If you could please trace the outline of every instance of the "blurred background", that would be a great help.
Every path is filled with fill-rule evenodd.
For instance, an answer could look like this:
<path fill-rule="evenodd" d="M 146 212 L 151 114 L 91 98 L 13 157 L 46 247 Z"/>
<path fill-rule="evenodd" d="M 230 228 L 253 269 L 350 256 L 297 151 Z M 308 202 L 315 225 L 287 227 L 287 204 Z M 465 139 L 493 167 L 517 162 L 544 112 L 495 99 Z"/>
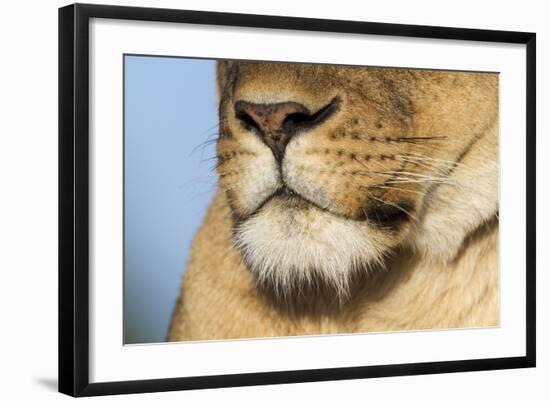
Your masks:
<path fill-rule="evenodd" d="M 216 177 L 214 170 L 215 140 L 217 133 L 217 106 L 215 88 L 215 61 L 169 57 L 131 56 L 126 54 L 124 61 L 124 113 L 124 179 L 124 344 L 160 342 L 165 341 L 173 307 L 177 299 L 191 241 L 199 226 L 214 192 Z"/>

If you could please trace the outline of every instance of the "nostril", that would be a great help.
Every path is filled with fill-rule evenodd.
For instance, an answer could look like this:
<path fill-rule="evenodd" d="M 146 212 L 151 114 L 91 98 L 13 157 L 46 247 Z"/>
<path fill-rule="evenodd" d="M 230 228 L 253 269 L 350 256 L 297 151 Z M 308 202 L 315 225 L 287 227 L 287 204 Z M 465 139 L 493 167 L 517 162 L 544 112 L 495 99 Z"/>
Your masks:
<path fill-rule="evenodd" d="M 289 130 L 294 129 L 304 123 L 311 122 L 312 118 L 312 115 L 303 113 L 293 113 L 288 115 L 287 115 L 282 125 L 283 129 Z"/>
<path fill-rule="evenodd" d="M 290 126 L 296 130 L 307 130 L 315 127 L 319 125 L 329 118 L 339 109 L 341 101 L 339 97 L 335 97 L 331 102 L 314 113 L 312 114 L 294 113 L 288 116 L 287 117 L 289 126 Z"/>
<path fill-rule="evenodd" d="M 254 118 L 253 118 L 248 114 L 244 111 L 240 110 L 237 109 L 237 106 L 235 106 L 236 112 L 235 114 L 237 119 L 241 121 L 241 122 L 245 127 L 245 128 L 249 130 L 254 129 L 258 129 L 256 130 L 261 131 L 260 127 Z"/>

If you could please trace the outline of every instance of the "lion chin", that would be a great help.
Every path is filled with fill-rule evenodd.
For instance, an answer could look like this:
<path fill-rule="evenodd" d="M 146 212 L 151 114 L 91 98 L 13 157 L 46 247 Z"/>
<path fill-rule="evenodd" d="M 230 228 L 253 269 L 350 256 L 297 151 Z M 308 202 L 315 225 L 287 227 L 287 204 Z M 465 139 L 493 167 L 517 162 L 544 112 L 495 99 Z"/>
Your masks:
<path fill-rule="evenodd" d="M 363 222 L 350 221 L 322 210 L 294 196 L 290 197 L 283 195 L 271 199 L 252 217 L 236 225 L 234 232 L 234 240 L 248 267 L 254 275 L 260 287 L 273 287 L 278 294 L 286 298 L 289 292 L 310 285 L 316 280 L 320 280 L 335 292 L 336 296 L 342 299 L 349 295 L 350 279 L 357 270 L 373 270 L 381 267 L 385 248 L 372 230 Z"/>

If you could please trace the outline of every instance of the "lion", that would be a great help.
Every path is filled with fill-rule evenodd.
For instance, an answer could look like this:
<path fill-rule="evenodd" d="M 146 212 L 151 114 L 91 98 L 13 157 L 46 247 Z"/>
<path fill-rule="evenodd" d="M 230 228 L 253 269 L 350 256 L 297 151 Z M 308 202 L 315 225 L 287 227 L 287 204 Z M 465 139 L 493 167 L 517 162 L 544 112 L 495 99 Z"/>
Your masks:
<path fill-rule="evenodd" d="M 499 325 L 499 161 L 499 76 L 493 73 L 395 68 L 258 62 L 225 60 L 217 62 L 217 85 L 219 101 L 219 134 L 217 140 L 217 190 L 191 246 L 190 257 L 167 337 L 169 341 L 227 339 L 416 330 L 490 327 Z"/>

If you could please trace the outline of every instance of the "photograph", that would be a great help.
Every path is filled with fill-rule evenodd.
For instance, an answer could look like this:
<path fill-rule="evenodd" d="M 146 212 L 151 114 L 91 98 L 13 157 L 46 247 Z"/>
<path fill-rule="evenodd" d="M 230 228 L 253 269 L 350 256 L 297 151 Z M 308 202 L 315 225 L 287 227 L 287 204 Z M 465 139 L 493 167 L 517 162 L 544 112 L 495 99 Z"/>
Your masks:
<path fill-rule="evenodd" d="M 409 376 L 532 368 L 537 365 L 536 336 L 536 32 L 479 25 L 399 23 L 391 18 L 371 20 L 301 16 L 191 9 L 75 4 L 59 8 L 58 53 L 58 363 L 59 391 L 72 397 L 382 378 L 404 384 Z"/>
<path fill-rule="evenodd" d="M 173 342 L 362 334 L 367 333 L 496 328 L 501 324 L 499 242 L 499 163 L 499 72 L 380 66 L 285 62 L 266 60 L 216 59 L 124 53 L 123 58 L 123 341 L 125 345 Z"/>

